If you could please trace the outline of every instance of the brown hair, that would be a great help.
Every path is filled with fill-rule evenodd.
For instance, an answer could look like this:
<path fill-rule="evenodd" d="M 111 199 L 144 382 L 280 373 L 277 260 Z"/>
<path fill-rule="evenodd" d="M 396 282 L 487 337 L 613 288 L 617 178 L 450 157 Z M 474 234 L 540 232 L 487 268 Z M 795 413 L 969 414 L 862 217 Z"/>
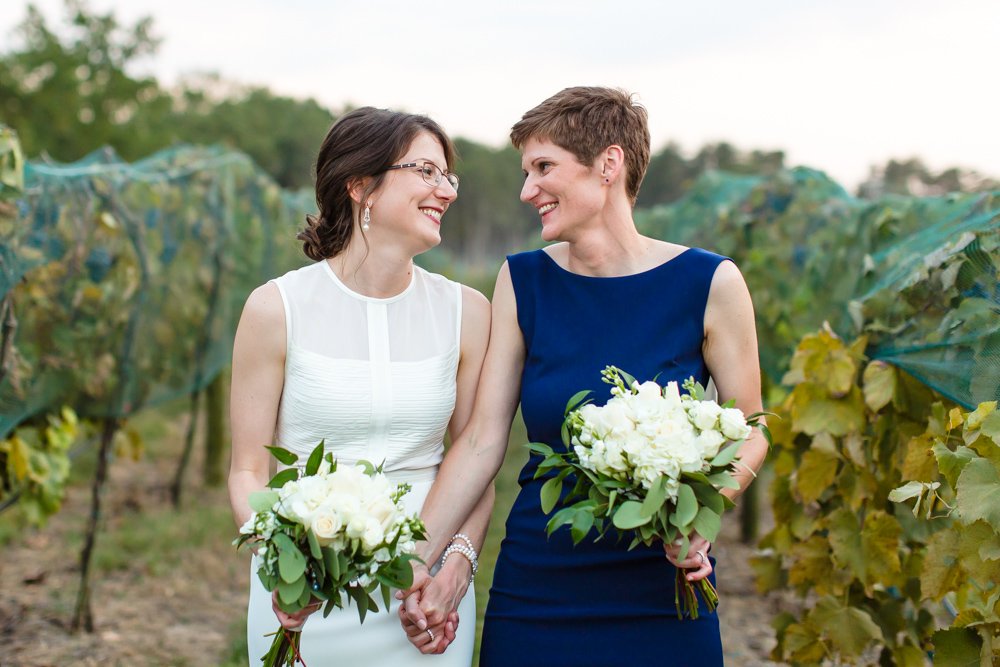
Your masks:
<path fill-rule="evenodd" d="M 520 121 L 513 126 L 510 137 L 513 144 L 519 151 L 532 138 L 550 141 L 573 154 L 580 163 L 589 166 L 603 150 L 612 145 L 618 145 L 623 149 L 627 180 L 626 189 L 631 202 L 635 202 L 650 159 L 650 138 L 646 109 L 633 100 L 633 95 L 623 90 L 601 87 L 571 87 L 561 91 L 525 113 Z"/>
<path fill-rule="evenodd" d="M 351 239 L 355 228 L 350 187 L 365 176 L 373 178 L 360 199 L 363 203 L 384 181 L 386 168 L 403 155 L 420 132 L 428 132 L 441 143 L 447 163 L 444 169 L 450 169 L 455 159 L 454 144 L 437 123 L 425 116 L 369 107 L 363 107 L 345 114 L 329 130 L 321 146 L 316 163 L 316 199 L 318 215 L 306 215 L 307 227 L 297 235 L 307 256 L 316 261 L 335 256 L 345 248 Z"/>

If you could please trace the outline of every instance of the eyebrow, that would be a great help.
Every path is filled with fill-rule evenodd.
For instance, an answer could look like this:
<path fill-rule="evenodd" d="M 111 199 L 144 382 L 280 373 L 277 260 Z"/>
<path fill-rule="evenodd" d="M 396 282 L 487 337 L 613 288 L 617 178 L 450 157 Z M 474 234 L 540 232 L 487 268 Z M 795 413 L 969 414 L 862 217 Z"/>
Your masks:
<path fill-rule="evenodd" d="M 410 160 L 406 160 L 405 162 L 419 162 L 421 161 L 430 163 L 440 169 L 446 173 L 452 173 L 448 170 L 450 169 L 446 164 L 446 168 L 442 169 L 435 160 L 429 158 L 423 157 L 418 157 Z"/>

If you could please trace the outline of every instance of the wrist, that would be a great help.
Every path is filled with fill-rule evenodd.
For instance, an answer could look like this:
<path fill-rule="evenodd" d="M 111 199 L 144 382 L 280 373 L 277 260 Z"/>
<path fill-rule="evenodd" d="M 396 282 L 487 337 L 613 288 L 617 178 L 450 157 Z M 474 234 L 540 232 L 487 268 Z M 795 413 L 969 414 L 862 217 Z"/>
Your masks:
<path fill-rule="evenodd" d="M 443 569 L 447 564 L 449 560 L 454 560 L 458 559 L 463 560 L 467 563 L 469 576 L 470 585 L 478 569 L 478 553 L 472 545 L 470 540 L 463 535 L 459 534 L 452 541 L 442 554 L 439 568 Z"/>

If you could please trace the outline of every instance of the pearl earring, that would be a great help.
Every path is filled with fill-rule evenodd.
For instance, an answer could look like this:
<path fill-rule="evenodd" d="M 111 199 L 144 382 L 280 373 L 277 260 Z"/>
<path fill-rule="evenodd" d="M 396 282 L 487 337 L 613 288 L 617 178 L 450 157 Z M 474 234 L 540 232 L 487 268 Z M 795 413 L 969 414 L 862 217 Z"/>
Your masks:
<path fill-rule="evenodd" d="M 370 213 L 372 202 L 370 199 L 366 203 L 362 219 L 362 223 L 361 227 L 363 231 L 368 231 L 370 227 L 371 218 Z"/>

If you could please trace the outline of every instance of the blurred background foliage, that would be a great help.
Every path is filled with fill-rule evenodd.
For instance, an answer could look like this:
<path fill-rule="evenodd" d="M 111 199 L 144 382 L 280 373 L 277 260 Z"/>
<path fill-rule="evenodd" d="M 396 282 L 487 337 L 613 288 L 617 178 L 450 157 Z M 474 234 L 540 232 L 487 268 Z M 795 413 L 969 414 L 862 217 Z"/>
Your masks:
<path fill-rule="evenodd" d="M 213 73 L 191 74 L 170 88 L 138 70 L 156 56 L 159 40 L 150 17 L 125 25 L 112 13 L 92 11 L 84 0 L 67 0 L 59 25 L 51 25 L 39 10 L 28 4 L 27 15 L 0 56 L 0 122 L 17 130 L 25 156 L 50 161 L 70 162 L 109 145 L 125 162 L 138 160 L 177 143 L 220 144 L 245 152 L 283 188 L 311 188 L 316 150 L 331 123 L 347 109 L 327 109 L 313 99 L 301 100 L 278 95 L 266 88 L 229 82 Z M 449 212 L 443 248 L 469 262 L 495 262 L 502 253 L 536 243 L 536 214 L 517 200 L 521 180 L 518 154 L 509 146 L 497 148 L 458 138 L 460 161 L 454 170 L 463 176 L 463 194 Z M 788 166 L 781 150 L 744 150 L 723 141 L 705 146 L 689 157 L 674 142 L 655 150 L 637 203 L 641 209 L 676 201 L 707 171 L 769 176 Z M 919 159 L 906 157 L 875 166 L 855 194 L 870 199 L 889 194 L 929 196 L 952 192 L 986 191 L 1000 188 L 998 181 L 956 166 L 934 174 Z"/>
<path fill-rule="evenodd" d="M 947 473 L 957 427 L 993 412 L 1000 397 L 1000 181 L 957 166 L 933 173 L 918 158 L 889 159 L 851 193 L 816 169 L 789 166 L 782 151 L 743 149 L 719 141 L 688 156 L 674 143 L 654 151 L 634 215 L 642 232 L 732 256 L 748 280 L 757 312 L 767 402 L 786 417 L 775 426 L 777 479 L 770 493 L 778 527 L 765 538 L 766 553 L 756 564 L 761 589 L 793 588 L 804 598 L 824 596 L 816 611 L 780 616 L 775 657 L 798 665 L 881 652 L 882 664 L 920 664 L 929 649 L 960 640 L 986 661 L 1000 642 L 1000 597 L 995 582 L 996 549 L 980 557 L 981 570 L 957 572 L 948 585 L 929 586 L 935 573 L 922 565 L 933 534 L 997 525 L 977 518 L 915 526 L 889 495 L 903 481 L 943 488 L 942 503 L 962 497 L 962 482 Z M 239 307 L 253 286 L 306 262 L 293 237 L 312 205 L 312 164 L 316 150 L 339 111 L 201 73 L 169 88 L 136 70 L 159 46 L 150 18 L 127 26 L 77 0 L 66 0 L 64 25 L 54 27 L 31 5 L 14 41 L 0 56 L 0 436 L 0 503 L 29 502 L 28 520 L 37 524 L 59 508 L 68 474 L 68 443 L 79 416 L 106 423 L 100 462 L 109 456 L 111 437 L 132 438 L 117 422 L 146 406 L 204 390 L 226 366 Z M 517 200 L 522 181 L 518 152 L 457 138 L 463 194 L 449 211 L 442 246 L 418 259 L 422 265 L 490 293 L 503 254 L 538 245 L 536 212 Z M 881 552 L 900 568 L 865 569 L 847 535 L 874 543 L 893 537 Z M 962 436 L 996 467 L 997 416 L 982 431 L 966 429 Z M 493 538 L 516 490 L 510 473 L 500 479 Z M 927 616 L 943 598 L 961 610 L 949 629 Z M 993 490 L 981 498 L 992 519 L 1000 501 Z M 976 491 L 994 488 L 976 478 L 964 487 Z M 204 479 L 221 480 L 219 457 Z M 524 451 L 511 447 L 509 473 Z M 991 483 L 993 468 L 971 469 Z M 843 574 L 830 583 L 820 575 L 831 570 Z M 177 487 L 192 443 L 190 430 Z"/>

